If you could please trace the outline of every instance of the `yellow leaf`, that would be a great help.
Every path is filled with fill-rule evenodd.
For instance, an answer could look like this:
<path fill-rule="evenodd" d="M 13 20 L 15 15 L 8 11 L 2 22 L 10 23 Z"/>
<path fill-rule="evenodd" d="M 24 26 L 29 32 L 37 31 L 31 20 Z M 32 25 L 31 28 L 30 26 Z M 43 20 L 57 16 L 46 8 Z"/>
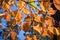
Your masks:
<path fill-rule="evenodd" d="M 32 3 L 29 3 L 32 5 L 30 5 L 32 9 L 36 8 L 38 6 L 33 2 L 36 0 L 30 0 L 28 1 Z"/>
<path fill-rule="evenodd" d="M 34 3 L 30 3 L 32 4 L 30 5 L 32 9 L 36 8 L 38 6 Z"/>

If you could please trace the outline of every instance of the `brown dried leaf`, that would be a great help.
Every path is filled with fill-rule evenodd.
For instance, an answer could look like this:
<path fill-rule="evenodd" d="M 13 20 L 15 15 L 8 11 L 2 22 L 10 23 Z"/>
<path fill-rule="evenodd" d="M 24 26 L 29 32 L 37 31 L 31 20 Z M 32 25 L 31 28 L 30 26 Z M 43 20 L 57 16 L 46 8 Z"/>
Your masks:
<path fill-rule="evenodd" d="M 23 29 L 25 32 L 30 30 L 31 26 L 31 22 L 25 22 L 23 25 Z"/>

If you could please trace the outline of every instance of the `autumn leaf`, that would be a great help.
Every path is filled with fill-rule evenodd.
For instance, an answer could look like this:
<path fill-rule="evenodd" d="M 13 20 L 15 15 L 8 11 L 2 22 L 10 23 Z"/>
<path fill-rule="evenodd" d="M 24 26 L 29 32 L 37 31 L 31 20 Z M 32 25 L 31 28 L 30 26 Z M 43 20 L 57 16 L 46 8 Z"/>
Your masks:
<path fill-rule="evenodd" d="M 10 9 L 10 5 L 6 4 L 6 9 Z"/>
<path fill-rule="evenodd" d="M 15 17 L 16 23 L 19 24 L 22 22 L 22 14 L 19 12 L 18 11 Z"/>
<path fill-rule="evenodd" d="M 12 14 L 13 17 L 15 17 L 17 13 L 17 11 L 13 11 Z"/>
<path fill-rule="evenodd" d="M 14 19 L 12 20 L 11 21 L 11 22 L 12 25 L 10 26 L 14 27 L 16 24 L 16 20 Z"/>
<path fill-rule="evenodd" d="M 29 0 L 30 2 L 30 7 L 33 9 L 37 7 L 37 6 L 34 1 L 36 0 Z"/>
<path fill-rule="evenodd" d="M 5 10 L 10 10 L 10 5 L 6 3 L 4 4 L 3 4 L 2 8 Z"/>
<path fill-rule="evenodd" d="M 25 7 L 21 10 L 26 14 L 30 14 L 31 12 Z"/>
<path fill-rule="evenodd" d="M 25 21 L 31 21 L 31 17 L 28 15 L 25 19 Z"/>
<path fill-rule="evenodd" d="M 22 9 L 25 5 L 26 7 L 26 3 L 25 2 L 20 0 L 18 3 L 18 9 Z"/>
<path fill-rule="evenodd" d="M 38 23 L 37 25 L 33 27 L 35 33 L 37 33 L 41 34 L 42 30 L 42 29 L 41 25 L 40 27 Z"/>
<path fill-rule="evenodd" d="M 34 20 L 38 22 L 42 22 L 42 17 L 38 15 L 36 15 Z"/>
<path fill-rule="evenodd" d="M 41 9 L 44 11 L 45 11 L 45 6 L 44 8 L 43 2 L 40 2 Z"/>
<path fill-rule="evenodd" d="M 6 16 L 6 20 L 9 21 L 10 21 L 11 15 L 9 12 Z"/>
<path fill-rule="evenodd" d="M 23 25 L 23 30 L 26 32 L 30 30 L 31 28 L 31 22 L 25 22 Z"/>

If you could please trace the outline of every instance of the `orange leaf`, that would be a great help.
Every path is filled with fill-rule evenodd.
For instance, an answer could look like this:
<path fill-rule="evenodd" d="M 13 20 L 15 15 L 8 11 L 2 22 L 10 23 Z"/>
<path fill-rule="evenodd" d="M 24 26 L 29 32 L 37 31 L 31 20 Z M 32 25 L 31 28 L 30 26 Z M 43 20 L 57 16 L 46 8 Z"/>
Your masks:
<path fill-rule="evenodd" d="M 27 10 L 25 6 L 22 10 L 25 14 L 30 14 L 31 13 L 28 9 Z"/>
<path fill-rule="evenodd" d="M 21 24 L 20 23 L 22 20 L 22 14 L 19 12 L 17 12 L 15 19 L 17 24 Z"/>
<path fill-rule="evenodd" d="M 8 13 L 6 17 L 6 20 L 9 21 L 10 21 L 11 16 L 12 15 Z"/>
<path fill-rule="evenodd" d="M 18 3 L 18 9 L 22 9 L 25 5 L 26 7 L 26 3 L 20 0 Z"/>
<path fill-rule="evenodd" d="M 23 25 L 23 29 L 25 32 L 30 30 L 31 26 L 31 22 L 25 22 Z"/>

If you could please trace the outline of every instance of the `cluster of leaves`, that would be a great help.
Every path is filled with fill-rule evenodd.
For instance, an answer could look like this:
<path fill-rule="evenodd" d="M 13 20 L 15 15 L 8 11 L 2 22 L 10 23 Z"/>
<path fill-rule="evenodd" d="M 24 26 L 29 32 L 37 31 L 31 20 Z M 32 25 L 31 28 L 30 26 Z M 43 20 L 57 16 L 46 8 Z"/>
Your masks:
<path fill-rule="evenodd" d="M 48 4 L 49 2 L 46 3 L 46 6 L 43 1 L 39 1 L 39 3 L 41 5 L 41 8 L 42 10 L 39 10 L 34 3 L 34 1 L 33 2 L 31 2 L 32 0 L 30 0 L 30 2 L 27 2 L 23 0 L 19 0 L 17 5 L 15 4 L 16 2 L 15 0 L 11 0 L 9 1 L 9 0 L 5 0 L 3 4 L 2 7 L 5 10 L 5 12 L 7 12 L 6 15 L 2 15 L 3 17 L 5 17 L 6 21 L 9 23 L 10 22 L 12 24 L 10 25 L 12 27 L 13 26 L 13 28 L 17 29 L 15 27 L 16 27 L 15 25 L 20 24 L 21 25 L 21 30 L 24 30 L 25 32 L 31 32 L 32 29 L 32 32 L 34 32 L 34 34 L 36 33 L 36 34 L 43 34 L 44 36 L 49 34 L 47 34 L 47 31 L 46 34 L 43 34 L 44 30 L 46 31 L 43 26 L 47 26 L 43 24 L 45 23 L 45 19 L 47 15 L 46 14 L 48 13 L 45 11 L 49 9 L 47 7 L 50 7 L 48 6 L 49 4 Z M 31 10 L 29 10 L 26 8 L 26 5 L 29 4 L 31 8 L 30 9 L 33 9 L 35 8 L 38 9 L 38 14 L 35 13 L 34 14 L 31 12 Z M 14 11 L 10 12 L 10 9 L 13 5 L 16 5 L 18 9 Z M 23 19 L 22 18 L 24 17 L 23 15 L 25 14 L 25 15 L 27 15 L 27 17 L 25 17 L 25 19 L 24 19 L 24 23 L 22 22 Z M 43 14 L 46 15 L 44 18 L 40 16 L 41 13 Z M 32 5 L 33 3 L 34 5 Z M 23 23 L 23 25 L 21 25 Z M 11 2 L 11 3 L 8 3 Z M 50 16 L 48 17 L 49 18 Z M 21 12 L 21 11 L 23 11 Z M 11 20 L 11 19 L 13 19 Z M 32 27 L 34 27 L 32 28 Z M 31 3 L 30 2 L 31 2 Z M 19 10 L 20 10 L 20 11 Z M 5 17 L 6 16 L 6 17 Z M 34 37 L 35 37 L 35 36 Z"/>

